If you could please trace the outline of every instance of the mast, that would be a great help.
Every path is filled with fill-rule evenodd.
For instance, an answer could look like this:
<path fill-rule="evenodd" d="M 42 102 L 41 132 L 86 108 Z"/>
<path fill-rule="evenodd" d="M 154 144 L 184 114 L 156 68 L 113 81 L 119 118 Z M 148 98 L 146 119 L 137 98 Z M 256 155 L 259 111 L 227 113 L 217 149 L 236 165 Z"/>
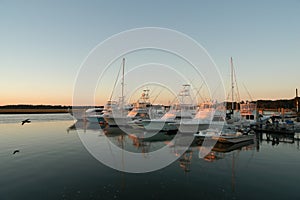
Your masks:
<path fill-rule="evenodd" d="M 125 62 L 125 58 L 123 58 L 122 63 L 122 84 L 121 82 L 122 89 L 121 104 L 121 108 L 123 111 L 124 103 L 124 74 Z"/>
<path fill-rule="evenodd" d="M 232 103 L 231 108 L 232 112 L 234 109 L 234 77 L 233 64 L 233 60 L 231 56 L 231 91 L 232 95 L 231 93 L 232 97 L 232 100 L 231 98 Z"/>
<path fill-rule="evenodd" d="M 296 87 L 296 111 L 298 114 L 299 110 L 299 106 L 298 103 L 299 105 L 298 98 L 298 90 Z"/>

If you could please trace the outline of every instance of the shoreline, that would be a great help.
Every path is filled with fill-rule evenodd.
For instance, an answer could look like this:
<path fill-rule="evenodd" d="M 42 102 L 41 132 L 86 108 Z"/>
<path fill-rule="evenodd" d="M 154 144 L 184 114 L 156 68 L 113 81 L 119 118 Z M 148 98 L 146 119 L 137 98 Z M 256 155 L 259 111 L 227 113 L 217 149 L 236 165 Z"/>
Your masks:
<path fill-rule="evenodd" d="M 69 113 L 69 110 L 67 109 L 37 109 L 31 108 L 25 109 L 27 108 L 21 109 L 7 109 L 3 108 L 5 109 L 0 109 L 0 114 L 49 114 L 54 113 L 52 114 L 59 113 Z"/>

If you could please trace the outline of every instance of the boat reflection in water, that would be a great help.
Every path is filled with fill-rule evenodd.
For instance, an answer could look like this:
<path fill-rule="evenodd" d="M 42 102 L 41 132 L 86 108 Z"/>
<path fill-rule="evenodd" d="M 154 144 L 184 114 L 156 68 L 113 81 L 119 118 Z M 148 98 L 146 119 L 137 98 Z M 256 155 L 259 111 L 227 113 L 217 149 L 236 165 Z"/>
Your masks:
<path fill-rule="evenodd" d="M 269 133 L 264 133 L 261 132 L 257 133 L 256 134 L 257 151 L 259 151 L 259 146 L 263 143 L 271 144 L 273 146 L 278 146 L 280 143 L 285 144 L 294 144 L 296 141 L 298 145 L 299 143 L 299 135 L 298 133 L 288 134 Z"/>
<path fill-rule="evenodd" d="M 193 154 L 193 152 L 191 148 L 189 148 L 189 149 L 185 151 L 183 155 L 178 159 L 179 165 L 183 170 L 186 173 L 191 171 L 191 166 Z"/>
<path fill-rule="evenodd" d="M 172 145 L 173 151 L 179 158 L 178 161 L 179 162 L 179 166 L 185 171 L 183 172 L 189 172 L 191 171 L 191 167 L 192 159 L 194 159 L 198 158 L 198 159 L 210 162 L 217 161 L 233 154 L 237 152 L 238 153 L 241 151 L 246 151 L 251 150 L 251 151 L 255 149 L 255 140 L 249 140 L 244 142 L 234 143 L 227 143 L 217 142 L 212 148 L 206 147 L 202 145 L 204 140 L 201 140 L 195 139 L 190 147 L 185 151 L 181 150 L 184 149 L 179 145 Z M 203 152 L 207 152 L 205 156 L 202 156 Z"/>
<path fill-rule="evenodd" d="M 174 155 L 178 157 L 177 162 L 179 162 L 179 166 L 186 173 L 191 171 L 192 160 L 200 160 L 212 162 L 223 159 L 227 156 L 232 154 L 232 152 L 236 152 L 255 149 L 255 140 L 249 140 L 244 142 L 234 143 L 228 143 L 216 142 L 212 149 L 208 150 L 207 155 L 200 157 L 201 152 L 206 151 L 204 146 L 202 145 L 204 140 L 200 140 L 196 137 L 188 147 L 186 142 L 191 137 L 186 134 L 179 133 L 175 134 L 171 134 L 166 132 L 149 132 L 142 130 L 125 127 L 120 128 L 118 127 L 100 126 L 100 124 L 79 121 L 68 128 L 68 132 L 77 130 L 84 131 L 86 134 L 91 133 L 99 132 L 101 136 L 107 136 L 105 137 L 100 137 L 99 142 L 105 138 L 122 149 L 131 152 L 142 153 L 146 159 L 150 154 L 150 153 L 166 146 L 167 145 L 170 150 L 170 154 Z"/>
<path fill-rule="evenodd" d="M 106 126 L 106 124 L 100 123 L 94 123 L 84 120 L 79 120 L 74 123 L 74 124 L 67 128 L 67 132 L 69 133 L 70 131 L 83 130 L 85 133 L 88 130 L 98 131 L 104 129 Z"/>

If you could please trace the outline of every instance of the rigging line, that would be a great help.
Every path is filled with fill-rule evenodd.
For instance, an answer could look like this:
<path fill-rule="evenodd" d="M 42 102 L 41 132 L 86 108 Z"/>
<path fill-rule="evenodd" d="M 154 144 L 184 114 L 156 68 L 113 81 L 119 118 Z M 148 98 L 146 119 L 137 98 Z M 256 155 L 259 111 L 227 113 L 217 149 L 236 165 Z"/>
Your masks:
<path fill-rule="evenodd" d="M 196 91 L 196 94 L 195 96 L 196 98 L 201 89 L 204 83 L 204 81 L 203 79 L 199 89 Z M 196 85 L 193 83 L 194 79 L 194 78 L 190 80 L 191 85 L 190 83 L 191 87 L 192 86 Z M 200 95 L 201 100 L 204 101 L 206 100 Z M 193 90 L 196 90 L 198 88 L 193 88 Z M 191 96 L 190 98 L 192 98 Z M 191 91 L 192 93 L 192 90 Z"/>
<path fill-rule="evenodd" d="M 177 97 L 176 95 L 172 100 L 171 103 L 173 103 L 177 100 L 179 104 L 182 104 L 181 99 L 180 99 L 182 95 L 180 94 L 182 94 L 184 90 L 183 89 L 177 93 Z"/>
<path fill-rule="evenodd" d="M 179 97 L 177 96 L 175 96 L 169 104 L 169 106 L 172 106 L 173 102 L 174 104 L 177 99 L 178 101 L 179 100 L 179 102 L 181 101 L 177 98 Z"/>
<path fill-rule="evenodd" d="M 230 98 L 230 94 L 231 90 L 227 95 L 226 97 L 226 101 L 230 102 L 231 101 Z"/>
<path fill-rule="evenodd" d="M 234 67 L 233 70 L 235 82 L 237 93 L 237 101 L 240 101 L 240 95 L 238 86 L 237 82 L 236 73 L 236 71 Z"/>
<path fill-rule="evenodd" d="M 244 88 L 245 89 L 247 93 L 250 98 L 251 101 L 253 101 L 252 97 L 249 92 L 244 83 L 242 83 Z"/>
<path fill-rule="evenodd" d="M 157 89 L 157 87 L 156 87 L 152 90 L 151 88 L 151 91 L 148 87 L 146 88 L 150 91 L 149 94 L 149 100 L 150 100 L 152 96 L 155 92 Z M 152 103 L 151 102 L 151 104 L 152 104 Z"/>
<path fill-rule="evenodd" d="M 172 104 L 176 101 L 176 99 L 180 101 L 178 98 L 179 95 L 175 95 L 175 97 L 171 100 L 173 101 L 169 101 L 169 105 L 171 108 Z"/>
<path fill-rule="evenodd" d="M 200 91 L 204 85 L 205 82 L 203 80 L 202 82 L 199 89 L 197 91 L 195 96 L 197 97 L 198 93 L 200 97 L 203 102 L 205 102 L 205 100 L 200 93 Z"/>
<path fill-rule="evenodd" d="M 218 85 L 214 90 L 211 96 L 211 97 L 215 96 L 216 93 L 218 88 L 219 88 L 222 82 L 220 81 Z M 212 97 L 212 99 L 213 99 L 213 98 Z"/>
<path fill-rule="evenodd" d="M 155 97 L 152 103 L 153 105 L 154 103 L 158 97 L 164 89 L 163 87 Z"/>
<path fill-rule="evenodd" d="M 115 91 L 116 84 L 118 80 L 120 72 L 121 72 L 121 67 L 122 69 L 121 65 L 122 67 L 122 63 L 121 63 L 118 73 L 117 77 L 114 84 L 113 89 L 111 93 L 111 95 L 109 100 L 111 101 L 113 95 L 114 89 Z"/>

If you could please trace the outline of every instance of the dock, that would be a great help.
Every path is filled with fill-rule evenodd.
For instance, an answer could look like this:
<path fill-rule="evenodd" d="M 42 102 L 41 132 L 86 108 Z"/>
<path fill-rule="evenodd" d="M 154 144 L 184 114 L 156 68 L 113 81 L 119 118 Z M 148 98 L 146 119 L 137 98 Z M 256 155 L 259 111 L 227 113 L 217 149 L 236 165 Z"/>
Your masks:
<path fill-rule="evenodd" d="M 263 127 L 261 128 L 257 127 L 253 127 L 252 130 L 254 130 L 256 132 L 270 133 L 281 134 L 288 134 L 290 135 L 295 134 L 295 129 L 287 129 L 283 128 L 269 127 Z"/>

